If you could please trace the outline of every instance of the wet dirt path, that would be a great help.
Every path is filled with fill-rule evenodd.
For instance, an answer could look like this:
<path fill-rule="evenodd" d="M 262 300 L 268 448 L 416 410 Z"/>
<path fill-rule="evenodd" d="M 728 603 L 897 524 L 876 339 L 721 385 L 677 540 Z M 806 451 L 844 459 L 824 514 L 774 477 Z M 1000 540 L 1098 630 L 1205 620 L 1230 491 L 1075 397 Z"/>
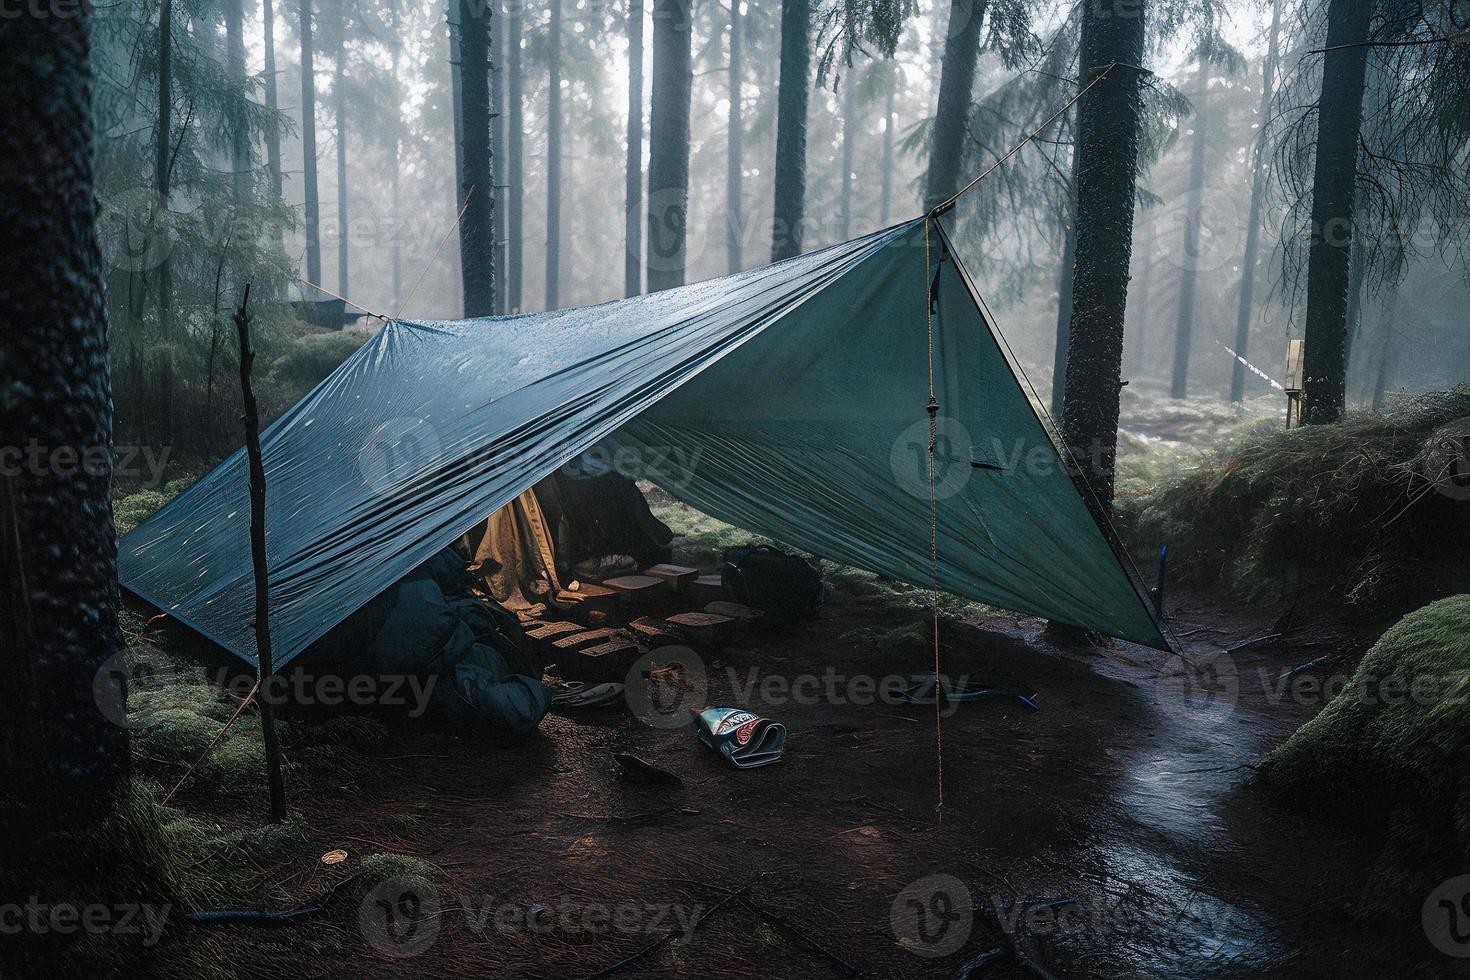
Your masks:
<path fill-rule="evenodd" d="M 549 716 L 537 737 L 512 744 L 406 729 L 370 784 L 349 796 L 324 794 L 308 816 L 310 848 L 398 849 L 441 867 L 430 927 L 408 946 L 380 932 L 372 899 L 346 913 L 317 955 L 292 962 L 294 976 L 590 977 L 616 966 L 613 977 L 840 977 L 848 965 L 870 976 L 955 976 L 961 965 L 995 948 L 1006 951 L 974 976 L 1034 976 L 1018 960 L 1056 977 L 1358 976 L 1392 969 L 1421 955 L 1411 930 L 1384 926 L 1363 958 L 1361 928 L 1341 911 L 1360 886 L 1366 846 L 1340 830 L 1277 810 L 1244 784 L 1260 755 L 1313 713 L 1311 705 L 1273 703 L 1267 681 L 1309 656 L 1287 647 L 1229 657 L 1235 680 L 1213 696 L 1171 680 L 1163 655 L 1128 646 L 1082 655 L 1047 646 L 1034 621 L 993 620 L 948 630 L 943 664 L 950 675 L 1035 692 L 1040 712 L 1007 700 L 960 705 L 942 719 L 943 822 L 936 818 L 938 762 L 932 708 L 875 703 L 868 681 L 924 669 L 924 651 L 872 642 L 859 600 L 849 600 L 792 634 L 753 635 L 703 660 L 709 703 L 747 705 L 788 725 L 787 754 L 778 766 L 737 773 L 696 743 L 689 728 L 645 724 L 623 709 L 575 718 Z M 1260 626 L 1221 619 L 1215 632 L 1195 634 L 1187 652 L 1198 664 Z M 680 777 L 676 786 L 645 784 L 620 774 L 614 752 L 629 752 Z M 236 954 L 271 976 L 283 950 L 246 943 Z"/>

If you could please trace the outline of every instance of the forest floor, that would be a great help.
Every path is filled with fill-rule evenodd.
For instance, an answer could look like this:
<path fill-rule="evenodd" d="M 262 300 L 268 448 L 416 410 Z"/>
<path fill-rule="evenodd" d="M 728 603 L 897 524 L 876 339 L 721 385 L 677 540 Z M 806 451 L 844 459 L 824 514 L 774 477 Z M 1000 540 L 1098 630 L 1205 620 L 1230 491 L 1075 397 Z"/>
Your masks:
<path fill-rule="evenodd" d="M 351 747 L 354 764 L 289 772 L 289 806 L 302 820 L 264 856 L 225 847 L 191 871 L 246 873 L 260 884 L 252 906 L 290 909 L 330 894 L 322 912 L 283 929 L 229 925 L 175 929 L 152 963 L 156 975 L 271 977 L 779 977 L 868 976 L 1134 978 L 1458 976 L 1464 964 L 1435 950 L 1421 928 L 1417 903 L 1395 917 L 1355 913 L 1379 840 L 1280 805 L 1252 784 L 1256 763 L 1326 704 L 1322 681 L 1349 673 L 1384 625 L 1346 619 L 1336 598 L 1307 593 L 1249 607 L 1213 592 L 1172 591 L 1167 606 L 1186 660 L 1122 642 L 1080 650 L 1053 645 L 1035 621 L 944 598 L 943 673 L 1034 695 L 1039 711 L 1002 699 L 946 707 L 937 740 L 934 710 L 872 696 L 881 679 L 932 670 L 924 590 L 828 565 L 829 603 L 819 618 L 790 631 L 751 631 L 703 660 L 708 704 L 748 707 L 788 727 L 781 764 L 736 772 L 696 742 L 693 727 L 651 727 L 622 707 L 578 716 L 549 715 L 534 735 L 517 741 L 450 732 L 412 721 L 390 722 L 389 738 Z M 1265 410 L 1145 410 L 1120 464 L 1123 491 L 1150 484 L 1256 420 Z M 193 783 L 172 806 L 227 833 L 265 823 L 265 792 Z M 654 493 L 655 511 L 676 530 L 676 561 L 707 566 L 722 547 L 751 537 Z M 355 888 L 373 854 L 400 854 L 432 864 L 432 883 Z M 613 755 L 627 752 L 680 777 L 672 786 L 638 781 L 622 773 Z M 169 628 L 156 637 L 170 657 L 186 658 L 195 641 Z M 962 967 L 994 949 L 1005 951 L 967 974 Z M 340 865 L 320 861 L 335 848 L 348 852 Z M 139 516 L 164 500 L 136 498 Z"/>
<path fill-rule="evenodd" d="M 1351 664 L 1367 643 L 1303 608 L 1224 609 L 1199 596 L 1178 595 L 1170 609 L 1192 661 L 1221 668 L 1214 697 L 1180 683 L 1179 659 L 1125 643 L 1079 653 L 1050 645 L 1039 621 L 950 609 L 942 654 L 946 674 L 1034 693 L 1039 712 L 1002 700 L 954 705 L 942 720 L 943 819 L 936 812 L 939 760 L 933 707 L 864 703 L 862 680 L 928 669 L 922 596 L 892 583 L 842 572 L 823 616 L 790 632 L 750 634 L 704 660 L 711 704 L 748 705 L 788 726 L 784 761 L 768 768 L 736 772 L 695 741 L 692 728 L 653 728 L 621 709 L 573 718 L 549 715 L 532 738 L 501 742 L 400 723 L 360 777 L 338 784 L 293 779 L 289 805 L 305 817 L 300 839 L 255 870 L 275 892 L 306 896 L 349 878 L 365 853 L 390 852 L 422 858 L 442 872 L 434 886 L 328 903 L 326 912 L 289 928 L 190 927 L 162 953 L 164 975 L 189 974 L 188 946 L 207 942 L 244 977 L 590 977 L 642 952 L 610 976 L 814 977 L 846 975 L 840 960 L 870 976 L 956 976 L 961 965 L 993 947 L 1009 951 L 974 976 L 1029 976 L 1017 956 L 1055 977 L 1308 977 L 1446 975 L 1457 964 L 1428 945 L 1413 907 L 1398 922 L 1351 915 L 1374 846 L 1346 829 L 1282 809 L 1249 785 L 1253 765 L 1319 708 L 1310 695 L 1282 696 L 1280 680 L 1291 668 L 1338 652 Z M 264 822 L 264 794 L 211 795 L 203 788 L 174 804 L 230 829 Z M 828 664 L 837 672 L 818 698 L 765 699 L 741 691 L 752 679 L 825 677 Z M 621 774 L 612 753 L 631 753 L 681 777 L 677 786 L 642 784 Z M 1220 654 L 1244 640 L 1281 632 L 1281 639 Z M 329 868 L 319 856 L 339 847 L 349 860 Z M 711 543 L 699 525 L 683 544 Z M 1034 903 L 1061 897 L 1073 903 L 1055 910 Z"/>

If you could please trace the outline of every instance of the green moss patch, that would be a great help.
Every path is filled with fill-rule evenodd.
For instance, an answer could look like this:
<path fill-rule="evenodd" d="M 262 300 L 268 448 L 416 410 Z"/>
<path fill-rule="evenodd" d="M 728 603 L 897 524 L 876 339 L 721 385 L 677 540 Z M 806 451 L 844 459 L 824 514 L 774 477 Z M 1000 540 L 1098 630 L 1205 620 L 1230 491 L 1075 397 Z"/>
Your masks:
<path fill-rule="evenodd" d="M 1263 760 L 1259 775 L 1263 785 L 1278 797 L 1293 804 L 1315 808 L 1385 831 L 1386 848 L 1380 856 L 1364 901 L 1370 906 L 1391 904 L 1396 896 L 1428 893 L 1426 889 L 1470 860 L 1470 595 L 1457 595 L 1431 604 L 1407 616 L 1389 629 L 1366 655 L 1353 678 L 1322 712 Z"/>
<path fill-rule="evenodd" d="M 1345 591 L 1362 584 L 1359 600 L 1367 606 L 1386 599 L 1384 587 L 1405 586 L 1405 595 L 1392 597 L 1401 611 L 1445 592 L 1419 580 L 1424 572 L 1456 566 L 1443 545 L 1449 535 L 1470 533 L 1470 509 L 1450 496 L 1435 492 L 1427 459 L 1437 428 L 1470 417 L 1470 385 L 1401 400 L 1385 413 L 1350 413 L 1341 423 L 1284 430 L 1278 421 L 1259 422 L 1217 453 L 1206 454 L 1194 468 L 1118 499 L 1118 517 L 1141 556 L 1151 563 L 1160 545 L 1169 544 L 1171 579 L 1203 585 L 1223 585 L 1242 598 L 1261 598 L 1279 590 L 1284 577 L 1315 575 L 1341 580 Z M 1434 563 L 1415 562 L 1421 553 L 1433 553 Z"/>

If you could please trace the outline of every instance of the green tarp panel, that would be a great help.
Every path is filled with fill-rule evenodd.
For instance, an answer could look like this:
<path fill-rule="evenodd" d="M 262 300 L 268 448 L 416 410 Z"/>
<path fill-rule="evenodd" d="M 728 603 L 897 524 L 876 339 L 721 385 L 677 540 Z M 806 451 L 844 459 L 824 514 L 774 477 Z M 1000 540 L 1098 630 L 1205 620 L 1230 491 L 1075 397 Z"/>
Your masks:
<path fill-rule="evenodd" d="M 921 585 L 930 583 L 930 483 L 927 464 L 930 343 L 940 421 L 935 473 L 940 586 L 955 594 L 1166 649 L 1165 632 L 1109 534 L 1094 520 L 988 324 L 968 279 L 933 225 L 918 219 L 865 237 L 738 275 L 586 308 L 465 321 L 392 322 L 264 433 L 272 632 L 281 664 L 433 554 L 549 473 L 590 450 L 612 452 L 616 464 L 718 518 L 842 562 Z M 124 586 L 248 660 L 255 659 L 246 463 L 238 452 L 122 539 L 119 575 Z"/>

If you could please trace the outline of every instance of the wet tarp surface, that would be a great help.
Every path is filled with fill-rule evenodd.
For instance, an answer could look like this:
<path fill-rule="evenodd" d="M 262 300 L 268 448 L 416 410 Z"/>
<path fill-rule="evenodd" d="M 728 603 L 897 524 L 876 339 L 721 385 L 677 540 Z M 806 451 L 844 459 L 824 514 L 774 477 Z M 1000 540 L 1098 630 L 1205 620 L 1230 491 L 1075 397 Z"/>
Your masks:
<path fill-rule="evenodd" d="M 744 274 L 586 308 L 459 322 L 392 322 L 263 434 L 272 633 L 278 664 L 287 662 L 341 620 L 550 472 L 589 451 L 608 455 L 625 474 L 648 479 L 711 515 L 845 563 L 926 586 L 930 581 L 931 484 L 927 462 L 931 337 L 934 392 L 940 407 L 934 478 L 940 585 L 946 591 L 1150 645 L 1167 646 L 1161 627 L 1114 546 L 1095 522 L 990 330 L 960 268 L 919 220 Z M 238 451 L 120 542 L 122 585 L 250 661 L 255 653 L 246 460 Z"/>

